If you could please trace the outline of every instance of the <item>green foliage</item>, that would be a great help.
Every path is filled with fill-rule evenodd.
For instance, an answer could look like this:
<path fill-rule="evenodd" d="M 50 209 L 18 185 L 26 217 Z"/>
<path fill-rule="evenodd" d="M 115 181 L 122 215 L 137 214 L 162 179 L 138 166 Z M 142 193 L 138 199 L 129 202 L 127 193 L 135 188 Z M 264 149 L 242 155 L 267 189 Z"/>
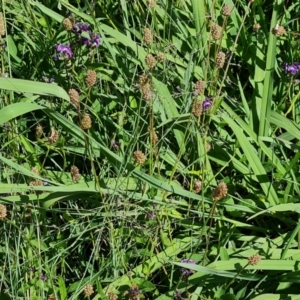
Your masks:
<path fill-rule="evenodd" d="M 0 123 L 0 226 L 2 234 L 0 249 L 1 299 L 113 299 L 117 295 L 119 299 L 219 299 L 298 299 L 300 247 L 299 206 L 299 164 L 300 114 L 298 73 L 290 74 L 283 66 L 299 62 L 299 23 L 300 6 L 298 1 L 224 1 L 115 1 L 12 1 L 2 1 L 2 26 L 0 21 L 1 90 Z"/>

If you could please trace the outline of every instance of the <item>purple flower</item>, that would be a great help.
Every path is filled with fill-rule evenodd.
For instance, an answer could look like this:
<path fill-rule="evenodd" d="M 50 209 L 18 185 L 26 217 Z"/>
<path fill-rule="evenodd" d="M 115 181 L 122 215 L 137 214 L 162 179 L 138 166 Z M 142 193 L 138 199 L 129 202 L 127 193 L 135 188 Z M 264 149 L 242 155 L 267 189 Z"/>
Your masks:
<path fill-rule="evenodd" d="M 291 65 L 289 65 L 286 63 L 285 65 L 284 63 L 283 69 L 287 72 L 288 72 L 292 75 L 294 76 L 295 75 L 299 72 L 300 68 L 300 63 L 295 63 Z"/>
<path fill-rule="evenodd" d="M 121 145 L 122 144 L 114 140 L 112 142 L 112 147 L 117 150 L 118 150 Z"/>
<path fill-rule="evenodd" d="M 186 279 L 191 275 L 195 273 L 195 271 L 184 268 L 181 269 L 182 276 Z M 188 259 L 185 259 L 181 260 L 181 263 L 186 263 L 196 265 L 196 262 L 192 260 Z"/>
<path fill-rule="evenodd" d="M 70 47 L 70 44 L 65 45 L 61 44 L 57 44 L 59 45 L 56 45 L 56 50 L 61 54 L 63 54 L 65 59 L 68 59 L 72 57 L 73 55 L 73 53 Z"/>
<path fill-rule="evenodd" d="M 100 40 L 100 36 L 98 33 L 97 35 L 90 31 L 89 32 L 89 38 L 83 38 L 83 43 L 88 46 L 91 47 L 95 47 L 99 46 L 101 42 Z"/>
<path fill-rule="evenodd" d="M 73 28 L 73 32 L 77 34 L 82 34 L 80 33 L 85 32 L 89 30 L 89 25 L 87 24 L 80 23 L 76 23 L 76 24 Z"/>
<path fill-rule="evenodd" d="M 42 273 L 40 277 L 41 280 L 44 281 L 47 279 L 46 275 Z"/>
<path fill-rule="evenodd" d="M 204 101 L 203 102 L 202 106 L 204 111 L 209 109 L 212 105 L 211 98 L 206 97 Z"/>
<path fill-rule="evenodd" d="M 154 213 L 155 212 L 149 212 L 148 211 L 147 216 L 149 219 L 154 219 L 156 217 Z"/>

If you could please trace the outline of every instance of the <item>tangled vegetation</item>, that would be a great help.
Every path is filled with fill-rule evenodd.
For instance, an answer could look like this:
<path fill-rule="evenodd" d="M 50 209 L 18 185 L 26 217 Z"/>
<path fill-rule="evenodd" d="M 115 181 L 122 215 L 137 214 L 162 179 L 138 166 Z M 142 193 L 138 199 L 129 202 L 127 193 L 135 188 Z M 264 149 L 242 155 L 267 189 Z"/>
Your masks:
<path fill-rule="evenodd" d="M 199 0 L 69 1 L 1 0 L 0 19 L 1 92 L 0 121 L 1 150 L 0 155 L 0 225 L 1 231 L 0 254 L 0 299 L 52 300 L 87 299 L 228 300 L 242 299 L 299 300 L 300 224 L 299 149 L 300 130 L 299 73 L 300 69 L 299 36 L 300 2 L 295 0 L 285 1 L 238 0 L 234 1 Z"/>

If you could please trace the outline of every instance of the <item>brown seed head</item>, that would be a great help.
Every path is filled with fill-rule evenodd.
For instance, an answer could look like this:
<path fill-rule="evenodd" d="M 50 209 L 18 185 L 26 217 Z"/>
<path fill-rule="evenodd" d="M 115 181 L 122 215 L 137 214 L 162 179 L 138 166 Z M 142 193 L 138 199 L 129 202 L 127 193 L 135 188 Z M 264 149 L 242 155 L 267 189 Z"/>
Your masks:
<path fill-rule="evenodd" d="M 0 36 L 5 36 L 5 24 L 3 14 L 4 13 L 0 12 Z"/>
<path fill-rule="evenodd" d="M 213 192 L 212 197 L 214 201 L 218 201 L 225 197 L 227 195 L 228 189 L 226 183 L 222 182 L 220 183 L 219 183 Z"/>
<path fill-rule="evenodd" d="M 48 140 L 51 144 L 56 143 L 59 138 L 59 132 L 53 128 L 52 128 L 48 135 Z"/>
<path fill-rule="evenodd" d="M 36 135 L 39 139 L 42 135 L 43 133 L 43 127 L 39 124 L 38 126 L 37 124 L 36 131 Z"/>
<path fill-rule="evenodd" d="M 150 134 L 150 138 L 152 139 L 153 146 L 154 144 L 155 146 L 158 141 L 158 137 L 154 129 L 151 130 L 149 126 L 148 130 Z"/>
<path fill-rule="evenodd" d="M 162 52 L 159 52 L 157 55 L 157 60 L 158 62 L 162 62 L 166 60 L 166 54 Z"/>
<path fill-rule="evenodd" d="M 200 117 L 202 113 L 203 109 L 203 106 L 202 101 L 201 101 L 197 99 L 195 99 L 193 103 L 192 112 L 193 113 L 195 117 Z"/>
<path fill-rule="evenodd" d="M 77 90 L 73 89 L 70 89 L 68 92 L 68 94 L 70 98 L 71 103 L 76 107 L 78 108 L 79 106 L 80 101 L 79 92 L 78 94 Z"/>
<path fill-rule="evenodd" d="M 148 83 L 144 85 L 141 90 L 142 94 L 142 98 L 147 101 L 150 101 L 152 98 L 152 92 L 151 85 Z"/>
<path fill-rule="evenodd" d="M 148 66 L 151 71 L 155 66 L 156 64 L 156 60 L 152 54 L 147 54 L 145 58 L 146 65 Z"/>
<path fill-rule="evenodd" d="M 257 253 L 258 254 L 255 254 L 248 258 L 248 264 L 253 266 L 257 265 L 260 261 L 261 260 L 261 256 Z"/>
<path fill-rule="evenodd" d="M 0 205 L 0 220 L 4 220 L 4 219 L 7 215 L 7 209 L 5 205 L 1 204 Z"/>
<path fill-rule="evenodd" d="M 92 123 L 91 118 L 89 114 L 85 113 L 82 118 L 81 123 L 81 128 L 85 130 L 90 129 L 92 127 Z"/>
<path fill-rule="evenodd" d="M 282 26 L 277 24 L 272 30 L 272 33 L 276 36 L 283 36 L 286 32 L 285 28 Z"/>
<path fill-rule="evenodd" d="M 40 175 L 39 171 L 37 167 L 33 167 L 31 170 L 31 172 L 37 175 Z"/>
<path fill-rule="evenodd" d="M 67 31 L 71 31 L 73 28 L 73 23 L 69 18 L 65 18 L 63 21 L 63 25 L 64 27 Z"/>
<path fill-rule="evenodd" d="M 202 189 L 202 185 L 203 187 L 202 181 L 198 180 L 197 179 L 194 183 L 194 185 L 193 189 L 194 193 L 199 194 Z"/>
<path fill-rule="evenodd" d="M 116 294 L 112 292 L 109 292 L 108 295 L 108 300 L 117 300 L 118 298 Z"/>
<path fill-rule="evenodd" d="M 79 170 L 76 166 L 72 166 L 70 172 L 73 182 L 74 181 L 78 182 L 80 179 L 80 175 Z"/>
<path fill-rule="evenodd" d="M 97 78 L 97 74 L 95 70 L 88 70 L 86 75 L 86 79 L 85 80 L 88 87 L 91 87 L 95 85 Z"/>
<path fill-rule="evenodd" d="M 36 180 L 30 182 L 29 185 L 30 186 L 39 186 L 43 185 L 43 183 L 40 179 L 36 179 Z"/>
<path fill-rule="evenodd" d="M 206 82 L 201 80 L 198 80 L 195 85 L 193 90 L 194 96 L 198 96 L 199 94 L 203 94 L 205 90 L 206 84 Z"/>
<path fill-rule="evenodd" d="M 221 68 L 223 68 L 225 61 L 225 54 L 224 52 L 220 52 L 217 54 L 216 61 L 216 67 L 220 69 Z"/>
<path fill-rule="evenodd" d="M 227 16 L 226 17 L 230 16 L 230 15 L 232 11 L 232 7 L 228 4 L 227 4 L 223 6 L 222 12 L 223 16 Z"/>
<path fill-rule="evenodd" d="M 52 294 L 48 297 L 48 300 L 56 300 L 55 296 L 56 295 Z"/>
<path fill-rule="evenodd" d="M 143 73 L 143 74 L 139 76 L 139 87 L 141 88 L 146 85 L 149 81 L 149 78 L 147 74 Z"/>
<path fill-rule="evenodd" d="M 216 24 L 213 24 L 211 27 L 211 33 L 212 37 L 214 40 L 218 40 L 222 38 L 222 30 L 220 26 Z"/>
<path fill-rule="evenodd" d="M 89 284 L 87 284 L 84 288 L 83 293 L 84 291 L 84 295 L 88 297 L 92 295 L 94 292 L 93 286 Z"/>
<path fill-rule="evenodd" d="M 154 8 L 156 4 L 156 1 L 154 0 L 147 0 L 148 7 L 150 8 Z"/>
<path fill-rule="evenodd" d="M 208 153 L 211 149 L 211 144 L 208 142 L 207 141 L 205 145 L 205 149 Z"/>
<path fill-rule="evenodd" d="M 253 30 L 256 31 L 258 31 L 261 27 L 259 23 L 255 23 L 253 26 Z"/>
<path fill-rule="evenodd" d="M 134 284 L 130 287 L 129 294 L 129 300 L 140 300 L 140 295 L 141 293 L 137 285 L 135 284 Z"/>
<path fill-rule="evenodd" d="M 150 28 L 145 28 L 144 31 L 144 36 L 143 41 L 144 39 L 145 44 L 150 45 L 153 41 L 153 37 L 152 32 Z"/>
<path fill-rule="evenodd" d="M 146 160 L 146 156 L 140 151 L 138 150 L 134 152 L 134 158 L 136 162 L 136 163 L 141 164 L 143 164 Z"/>

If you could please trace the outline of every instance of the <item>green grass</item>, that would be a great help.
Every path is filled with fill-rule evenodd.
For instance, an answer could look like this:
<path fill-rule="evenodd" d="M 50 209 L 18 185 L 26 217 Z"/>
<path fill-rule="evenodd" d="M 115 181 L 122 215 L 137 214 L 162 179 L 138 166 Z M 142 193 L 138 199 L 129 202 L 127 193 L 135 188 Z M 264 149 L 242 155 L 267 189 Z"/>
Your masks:
<path fill-rule="evenodd" d="M 5 31 L 0 40 L 1 71 L 0 124 L 0 226 L 2 234 L 0 245 L 0 299 L 40 300 L 45 299 L 159 299 L 223 300 L 262 299 L 300 299 L 298 291 L 300 250 L 299 205 L 300 194 L 299 183 L 299 75 L 292 76 L 283 69 L 284 63 L 292 64 L 300 61 L 298 40 L 300 7 L 298 1 L 253 2 L 243 1 L 178 1 L 160 0 L 150 9 L 147 1 L 12 1 L 1 2 Z M 101 37 L 101 44 L 93 47 L 83 44 L 89 33 L 78 34 L 65 29 L 63 22 L 67 16 L 71 22 L 88 24 L 91 31 Z M 69 45 L 73 57 L 59 60 L 56 44 Z M 86 85 L 87 70 L 95 70 L 97 78 L 95 86 Z M 81 97 L 79 106 L 74 105 L 68 91 L 75 88 Z M 196 95 L 194 87 L 199 79 L 206 83 L 204 92 Z M 223 38 L 216 40 L 210 28 L 218 23 Z M 150 28 L 154 41 L 148 45 L 143 35 L 145 28 Z M 226 184 L 228 192 L 217 197 L 216 188 L 221 182 Z M 196 113 L 208 96 L 212 107 Z M 158 60 L 153 68 L 146 63 L 149 53 Z M 224 63 L 221 67 L 216 61 L 219 52 L 226 54 Z M 233 9 L 228 17 L 221 14 L 226 3 Z M 84 114 L 89 114 L 91 125 L 83 128 Z M 276 36 L 273 30 L 282 25 L 286 32 Z M 77 166 L 79 174 L 70 173 L 72 166 Z M 252 28 L 257 22 L 261 27 L 257 32 Z M 142 73 L 148 82 L 140 83 Z M 257 254 L 262 260 L 252 263 Z M 91 286 L 94 293 L 86 294 Z M 158 61 L 163 52 L 165 60 Z M 197 190 L 195 182 L 203 187 Z"/>

